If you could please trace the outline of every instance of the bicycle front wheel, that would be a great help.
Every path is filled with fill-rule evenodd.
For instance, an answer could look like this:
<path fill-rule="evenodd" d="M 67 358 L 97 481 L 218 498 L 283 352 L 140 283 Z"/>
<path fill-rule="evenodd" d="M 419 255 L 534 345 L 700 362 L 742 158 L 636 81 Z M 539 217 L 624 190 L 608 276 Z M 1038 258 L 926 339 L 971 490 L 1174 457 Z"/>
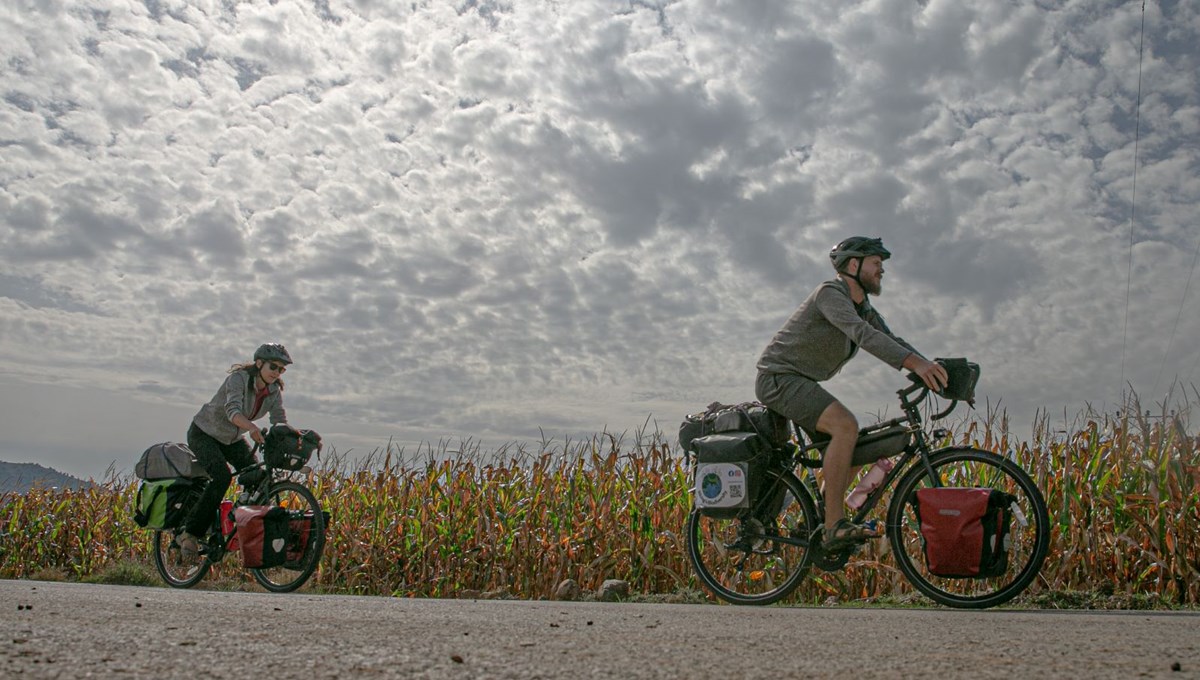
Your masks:
<path fill-rule="evenodd" d="M 689 558 L 699 578 L 716 596 L 733 604 L 762 605 L 773 603 L 789 595 L 799 584 L 811 567 L 808 539 L 818 520 L 814 502 L 807 488 L 789 471 L 776 471 L 767 479 L 762 496 L 767 502 L 737 518 L 722 519 L 705 516 L 694 508 L 688 520 L 687 539 Z"/>
<path fill-rule="evenodd" d="M 174 530 L 154 530 L 153 535 L 153 551 L 155 566 L 160 576 L 169 586 L 177 588 L 191 588 L 202 580 L 210 570 L 212 564 L 206 556 L 201 555 L 185 560 L 174 540 L 178 532 Z"/>
<path fill-rule="evenodd" d="M 286 547 L 286 562 L 276 567 L 250 570 L 256 581 L 266 589 L 273 592 L 291 592 L 301 587 L 312 575 L 318 566 L 325 543 L 326 517 L 314 495 L 304 486 L 295 482 L 283 481 L 271 485 L 268 504 L 285 509 L 289 515 L 289 529 Z"/>
<path fill-rule="evenodd" d="M 927 467 L 918 460 L 897 484 L 888 511 L 888 535 L 898 566 L 907 579 L 921 592 L 940 604 L 958 608 L 986 608 L 1003 604 L 1023 592 L 1038 575 L 1048 550 L 1050 525 L 1046 502 L 1031 477 L 1013 461 L 989 451 L 966 448 L 956 448 L 935 452 L 929 458 L 930 465 L 940 479 L 940 486 L 997 489 L 1017 498 L 1011 507 L 1012 521 L 1008 536 L 1008 569 L 999 576 L 980 578 L 941 577 L 928 571 L 916 508 L 917 490 L 933 486 Z"/>

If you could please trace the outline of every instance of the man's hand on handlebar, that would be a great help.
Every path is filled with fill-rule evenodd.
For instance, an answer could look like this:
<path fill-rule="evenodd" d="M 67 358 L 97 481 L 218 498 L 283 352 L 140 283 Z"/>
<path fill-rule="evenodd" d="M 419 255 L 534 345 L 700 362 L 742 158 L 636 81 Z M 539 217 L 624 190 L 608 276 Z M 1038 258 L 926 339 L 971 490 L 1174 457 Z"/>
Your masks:
<path fill-rule="evenodd" d="M 936 392 L 940 392 L 948 383 L 948 374 L 945 368 L 938 363 L 927 360 L 913 352 L 904 360 L 903 367 L 915 373 L 927 387 Z"/>

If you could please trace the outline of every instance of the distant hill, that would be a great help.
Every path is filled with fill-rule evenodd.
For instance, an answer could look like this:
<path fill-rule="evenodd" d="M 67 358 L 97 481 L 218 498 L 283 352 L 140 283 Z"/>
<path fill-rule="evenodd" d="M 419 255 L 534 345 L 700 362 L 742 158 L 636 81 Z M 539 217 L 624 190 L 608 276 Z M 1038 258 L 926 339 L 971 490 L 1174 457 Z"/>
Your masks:
<path fill-rule="evenodd" d="M 29 491 L 33 486 L 68 488 L 84 488 L 90 486 L 90 483 L 50 468 L 34 463 L 12 463 L 0 461 L 0 495 L 12 492 L 23 494 Z"/>

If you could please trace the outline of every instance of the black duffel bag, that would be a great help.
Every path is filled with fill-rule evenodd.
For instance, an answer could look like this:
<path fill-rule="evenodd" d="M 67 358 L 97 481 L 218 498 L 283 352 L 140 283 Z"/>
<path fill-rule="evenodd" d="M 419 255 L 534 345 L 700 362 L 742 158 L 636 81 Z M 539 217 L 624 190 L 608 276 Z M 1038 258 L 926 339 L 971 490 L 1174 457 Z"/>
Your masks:
<path fill-rule="evenodd" d="M 696 453 L 695 440 L 711 434 L 733 432 L 751 432 L 760 436 L 769 446 L 777 447 L 787 443 L 791 438 L 788 422 L 783 416 L 769 409 L 759 402 L 747 402 L 735 405 L 727 405 L 714 401 L 705 411 L 685 416 L 679 431 L 679 445 L 685 452 Z"/>

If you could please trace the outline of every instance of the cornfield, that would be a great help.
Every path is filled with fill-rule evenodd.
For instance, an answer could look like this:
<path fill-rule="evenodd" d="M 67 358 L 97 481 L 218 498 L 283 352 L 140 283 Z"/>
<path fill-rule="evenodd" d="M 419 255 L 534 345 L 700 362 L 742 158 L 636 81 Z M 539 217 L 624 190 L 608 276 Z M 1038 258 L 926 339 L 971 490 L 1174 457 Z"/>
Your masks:
<path fill-rule="evenodd" d="M 422 597 L 452 597 L 489 592 L 517 598 L 548 598 L 565 578 L 591 589 L 610 577 L 627 580 L 634 594 L 657 595 L 700 590 L 687 559 L 682 532 L 691 504 L 684 458 L 662 434 L 638 435 L 632 443 L 608 434 L 559 446 L 544 441 L 535 453 L 515 445 L 484 455 L 477 447 L 429 449 L 408 457 L 391 448 L 353 463 L 335 453 L 326 456 L 306 480 L 333 517 L 322 566 L 308 586 L 324 592 Z M 1194 604 L 1200 597 L 1200 448 L 1172 416 L 1150 417 L 1134 415 L 1090 418 L 1070 432 L 1052 432 L 1042 419 L 1031 442 L 1012 442 L 1001 418 L 965 421 L 943 442 L 975 446 L 1011 456 L 1034 476 L 1047 499 L 1054 529 L 1046 565 L 1029 592 L 1090 591 L 1153 596 L 1171 602 Z M 82 580 L 124 561 L 151 563 L 149 534 L 131 521 L 138 480 L 110 477 L 84 490 L 37 490 L 4 498 L 0 511 L 0 578 L 40 578 L 49 573 Z M 836 574 L 815 569 L 792 601 L 852 600 L 902 594 L 911 590 L 892 564 L 886 541 L 879 541 Z M 235 557 L 227 558 L 212 578 L 244 578 Z"/>

